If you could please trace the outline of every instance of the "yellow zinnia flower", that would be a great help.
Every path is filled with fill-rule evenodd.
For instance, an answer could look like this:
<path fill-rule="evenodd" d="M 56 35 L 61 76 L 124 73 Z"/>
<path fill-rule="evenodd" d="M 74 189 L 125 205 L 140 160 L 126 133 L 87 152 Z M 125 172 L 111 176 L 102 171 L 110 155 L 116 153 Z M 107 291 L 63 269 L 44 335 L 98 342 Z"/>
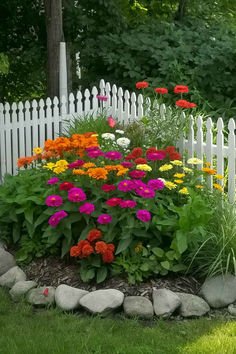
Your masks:
<path fill-rule="evenodd" d="M 195 187 L 199 189 L 203 189 L 205 187 L 202 185 L 195 185 Z"/>
<path fill-rule="evenodd" d="M 38 148 L 34 148 L 33 150 L 33 154 L 34 152 L 37 156 L 37 154 L 41 154 L 43 151 L 43 149 L 39 147 Z"/>
<path fill-rule="evenodd" d="M 136 167 L 137 170 L 146 171 L 152 171 L 152 169 L 149 165 L 145 164 L 138 164 Z"/>
<path fill-rule="evenodd" d="M 171 162 L 171 163 L 178 166 L 182 166 L 183 162 L 182 164 L 182 161 L 178 160 L 174 160 L 172 161 Z"/>
<path fill-rule="evenodd" d="M 175 183 L 180 184 L 184 182 L 184 181 L 179 179 L 175 179 L 174 181 Z"/>
<path fill-rule="evenodd" d="M 119 169 L 116 175 L 118 176 L 122 176 L 126 174 L 129 170 L 130 169 L 122 168 L 124 169 Z"/>
<path fill-rule="evenodd" d="M 182 173 L 178 173 L 174 174 L 174 177 L 179 178 L 181 178 L 185 176 L 185 174 L 184 173 L 180 174 Z"/>
<path fill-rule="evenodd" d="M 213 183 L 213 187 L 221 191 L 222 193 L 223 189 L 220 185 L 215 183 L 214 185 Z"/>
<path fill-rule="evenodd" d="M 44 168 L 52 170 L 56 165 L 53 163 L 48 163 L 42 167 Z"/>
<path fill-rule="evenodd" d="M 185 167 L 183 167 L 184 172 L 189 173 L 191 173 L 193 170 L 189 168 Z"/>
<path fill-rule="evenodd" d="M 181 189 L 180 188 L 179 193 L 183 194 L 188 195 L 189 193 L 186 187 L 185 187 Z"/>
<path fill-rule="evenodd" d="M 187 162 L 189 164 L 202 164 L 203 162 L 203 161 L 197 158 L 193 158 L 195 157 L 188 159 Z"/>
<path fill-rule="evenodd" d="M 216 174 L 213 176 L 216 177 L 218 179 L 224 179 L 224 177 L 222 175 Z"/>
<path fill-rule="evenodd" d="M 61 173 L 65 171 L 65 168 L 64 168 L 60 166 L 59 166 L 55 168 L 54 168 L 53 172 L 55 172 L 57 174 Z"/>
<path fill-rule="evenodd" d="M 63 168 L 67 167 L 68 163 L 66 160 L 60 160 L 56 162 L 56 166 L 61 167 L 65 167 Z"/>
<path fill-rule="evenodd" d="M 162 165 L 159 169 L 161 172 L 169 170 L 173 168 L 174 167 L 170 164 L 164 164 L 166 165 Z"/>
<path fill-rule="evenodd" d="M 165 181 L 165 187 L 166 187 L 171 190 L 176 188 L 178 186 L 172 182 L 168 181 Z"/>

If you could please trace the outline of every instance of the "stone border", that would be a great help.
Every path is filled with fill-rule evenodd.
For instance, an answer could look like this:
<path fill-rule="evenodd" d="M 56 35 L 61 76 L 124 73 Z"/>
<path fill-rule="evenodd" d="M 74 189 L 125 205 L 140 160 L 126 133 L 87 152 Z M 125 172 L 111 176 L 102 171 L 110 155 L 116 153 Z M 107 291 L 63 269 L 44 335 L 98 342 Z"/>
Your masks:
<path fill-rule="evenodd" d="M 228 306 L 228 311 L 231 315 L 236 316 L 236 276 L 229 274 L 222 276 L 217 276 L 206 280 L 202 286 L 198 296 L 179 292 L 174 292 L 164 288 L 160 289 L 153 288 L 152 299 L 152 303 L 148 298 L 141 296 L 129 296 L 125 297 L 121 291 L 114 289 L 97 290 L 90 292 L 63 284 L 55 288 L 51 286 L 37 287 L 36 281 L 26 281 L 26 275 L 22 269 L 17 266 L 12 255 L 4 249 L 0 243 L 0 287 L 8 288 L 11 298 L 16 302 L 23 298 L 21 297 L 26 297 L 27 302 L 35 306 L 47 306 L 55 304 L 63 311 L 70 311 L 79 309 L 83 309 L 92 314 L 99 314 L 104 316 L 118 310 L 123 309 L 124 314 L 128 317 L 132 317 L 136 316 L 143 320 L 152 319 L 154 315 L 164 318 L 168 318 L 173 315 L 179 315 L 184 318 L 199 317 L 208 313 L 211 308 L 216 309 Z"/>

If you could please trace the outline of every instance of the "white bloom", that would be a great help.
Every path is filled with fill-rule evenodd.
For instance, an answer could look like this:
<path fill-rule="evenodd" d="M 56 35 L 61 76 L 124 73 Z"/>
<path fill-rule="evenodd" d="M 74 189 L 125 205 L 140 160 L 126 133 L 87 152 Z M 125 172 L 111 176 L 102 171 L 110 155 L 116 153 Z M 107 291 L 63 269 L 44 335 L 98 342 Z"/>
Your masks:
<path fill-rule="evenodd" d="M 122 130 L 115 130 L 115 132 L 122 135 L 123 133 L 124 135 L 124 131 Z"/>
<path fill-rule="evenodd" d="M 118 141 L 116 141 L 119 146 L 125 148 L 127 148 L 129 146 L 130 142 L 131 141 L 127 138 L 123 137 L 118 139 L 116 140 Z"/>
<path fill-rule="evenodd" d="M 157 178 L 160 180 L 165 184 L 166 180 L 162 178 Z"/>
<path fill-rule="evenodd" d="M 106 140 L 114 140 L 115 139 L 115 135 L 111 133 L 105 133 L 101 135 L 102 138 Z"/>

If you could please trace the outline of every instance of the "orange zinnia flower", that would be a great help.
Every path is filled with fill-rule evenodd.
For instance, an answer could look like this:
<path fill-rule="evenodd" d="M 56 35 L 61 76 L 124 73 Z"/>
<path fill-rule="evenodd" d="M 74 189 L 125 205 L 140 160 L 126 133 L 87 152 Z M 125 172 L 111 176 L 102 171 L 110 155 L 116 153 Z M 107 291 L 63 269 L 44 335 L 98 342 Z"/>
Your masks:
<path fill-rule="evenodd" d="M 108 247 L 106 243 L 102 241 L 98 241 L 95 246 L 95 249 L 98 254 L 101 253 L 99 254 L 103 254 L 107 251 Z"/>
<path fill-rule="evenodd" d="M 204 168 L 206 167 L 202 168 L 202 171 L 205 172 L 210 175 L 213 175 L 218 171 L 210 168 Z"/>
<path fill-rule="evenodd" d="M 28 156 L 30 157 L 26 157 L 20 158 L 18 159 L 17 164 L 19 168 L 29 165 L 34 161 L 34 157 L 32 156 Z"/>
<path fill-rule="evenodd" d="M 86 175 L 87 173 L 87 172 L 81 169 L 73 169 L 73 170 L 72 174 L 75 175 Z"/>
<path fill-rule="evenodd" d="M 88 169 L 88 175 L 93 178 L 98 180 L 101 179 L 107 179 L 107 177 L 108 171 L 106 169 L 102 168 L 95 168 L 93 169 Z"/>

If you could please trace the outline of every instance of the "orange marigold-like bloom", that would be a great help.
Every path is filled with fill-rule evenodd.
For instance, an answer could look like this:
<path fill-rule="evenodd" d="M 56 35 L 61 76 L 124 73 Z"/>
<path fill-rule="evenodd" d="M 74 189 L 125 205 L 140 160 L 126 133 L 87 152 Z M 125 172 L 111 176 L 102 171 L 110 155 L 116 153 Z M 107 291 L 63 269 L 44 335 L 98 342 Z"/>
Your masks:
<path fill-rule="evenodd" d="M 95 163 L 87 162 L 89 163 L 85 163 L 83 166 L 83 168 L 89 168 L 96 167 Z"/>
<path fill-rule="evenodd" d="M 70 253 L 71 258 L 72 257 L 76 257 L 80 256 L 80 248 L 77 246 L 73 246 L 72 248 L 71 246 Z"/>
<path fill-rule="evenodd" d="M 20 158 L 18 159 L 17 164 L 19 168 L 23 167 L 27 165 L 29 165 L 34 161 L 34 157 L 32 156 L 28 156 L 30 157 L 26 157 Z"/>
<path fill-rule="evenodd" d="M 129 170 L 130 169 L 122 168 L 124 169 L 119 169 L 119 170 L 116 175 L 118 176 L 122 176 L 126 174 Z"/>
<path fill-rule="evenodd" d="M 112 171 L 117 171 L 118 169 L 117 165 L 105 165 L 104 168 L 105 169 L 109 172 Z"/>
<path fill-rule="evenodd" d="M 207 166 L 211 166 L 211 163 L 207 162 L 204 164 Z"/>
<path fill-rule="evenodd" d="M 114 252 L 115 248 L 115 245 L 113 244 L 107 244 L 107 247 L 109 251 Z"/>
<path fill-rule="evenodd" d="M 108 249 L 108 247 L 106 243 L 102 241 L 98 241 L 95 246 L 95 249 L 98 254 L 104 254 Z"/>
<path fill-rule="evenodd" d="M 91 254 L 92 254 L 94 250 L 92 246 L 89 244 L 88 244 L 84 246 L 83 245 L 81 258 L 85 258 Z"/>
<path fill-rule="evenodd" d="M 92 242 L 98 239 L 101 239 L 102 238 L 102 234 L 100 230 L 96 229 L 94 229 L 89 232 L 87 237 L 88 241 Z"/>
<path fill-rule="evenodd" d="M 223 189 L 222 186 L 218 185 L 220 184 L 215 183 L 214 185 L 213 183 L 213 187 L 221 191 L 222 193 Z"/>
<path fill-rule="evenodd" d="M 113 252 L 112 252 L 109 250 L 106 251 L 106 252 L 102 254 L 102 258 L 105 263 L 110 263 L 114 260 L 114 256 Z"/>
<path fill-rule="evenodd" d="M 86 175 L 87 173 L 87 172 L 81 169 L 73 169 L 72 174 L 75 175 Z"/>
<path fill-rule="evenodd" d="M 98 180 L 101 179 L 107 179 L 107 177 L 108 171 L 104 168 L 96 168 L 92 169 L 88 169 L 88 175 L 93 178 Z"/>
<path fill-rule="evenodd" d="M 204 172 L 205 172 L 210 175 L 213 175 L 218 171 L 210 168 L 205 167 L 207 168 L 203 167 L 202 170 Z"/>

